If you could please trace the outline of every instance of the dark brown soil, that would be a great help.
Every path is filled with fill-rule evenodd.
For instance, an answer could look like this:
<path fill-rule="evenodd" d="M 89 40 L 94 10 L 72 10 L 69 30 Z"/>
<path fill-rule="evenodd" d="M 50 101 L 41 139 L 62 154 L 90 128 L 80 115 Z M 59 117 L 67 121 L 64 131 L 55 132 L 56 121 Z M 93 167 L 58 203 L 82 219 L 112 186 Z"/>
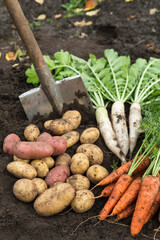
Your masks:
<path fill-rule="evenodd" d="M 142 240 L 153 239 L 155 229 L 159 226 L 157 215 L 146 225 L 138 236 L 133 237 L 130 233 L 129 227 L 131 219 L 114 223 L 104 221 L 95 226 L 97 220 L 93 218 L 83 224 L 74 232 L 77 226 L 88 218 L 97 215 L 105 203 L 106 199 L 97 199 L 92 209 L 84 214 L 77 214 L 72 211 L 66 213 L 46 218 L 38 216 L 33 208 L 33 204 L 22 203 L 15 198 L 12 192 L 13 185 L 17 179 L 7 172 L 6 166 L 12 159 L 3 153 L 2 146 L 4 138 L 8 133 L 15 133 L 24 139 L 23 134 L 24 129 L 29 123 L 19 100 L 18 96 L 22 93 L 32 88 L 26 81 L 25 71 L 30 63 L 29 59 L 25 59 L 20 62 L 18 60 L 9 62 L 5 60 L 5 54 L 10 51 L 15 51 L 15 45 L 24 47 L 15 29 L 11 27 L 12 21 L 2 1 L 0 3 L 0 51 L 2 55 L 0 59 L 0 120 L 1 132 L 0 137 L 1 149 L 0 172 L 0 240 L 25 240 L 38 239 L 55 240 L 68 239 L 72 240 L 76 239 L 115 240 L 119 238 L 125 240 Z M 147 59 L 151 56 L 155 57 L 159 57 L 160 50 L 160 25 L 159 27 L 160 18 L 159 11 L 152 15 L 149 10 L 155 8 L 160 11 L 160 1 L 154 0 L 134 0 L 128 3 L 123 0 L 106 0 L 98 7 L 102 10 L 95 16 L 91 17 L 83 16 L 74 17 L 68 19 L 64 18 L 64 11 L 61 7 L 61 4 L 67 1 L 55 0 L 45 0 L 43 5 L 40 5 L 34 1 L 29 0 L 20 2 L 26 16 L 30 23 L 33 23 L 40 14 L 46 14 L 48 19 L 53 21 L 44 20 L 41 25 L 33 29 L 34 34 L 43 53 L 52 57 L 55 52 L 63 49 L 87 60 L 89 53 L 95 54 L 98 57 L 102 57 L 103 53 L 106 48 L 113 48 L 121 55 L 130 55 L 133 62 L 137 57 L 142 57 Z M 111 165 L 113 160 L 118 160 L 107 148 L 104 143 L 101 138 L 95 143 L 103 149 L 104 157 L 103 165 L 111 172 Z M 95 121 L 86 121 L 85 115 L 82 122 L 78 130 L 80 132 L 90 126 L 96 126 Z M 74 26 L 74 22 L 82 20 L 84 17 L 88 21 L 93 21 L 92 25 L 80 28 Z M 44 131 L 43 127 L 44 119 L 35 122 L 39 127 L 41 131 Z M 72 156 L 75 152 L 79 143 L 67 151 Z M 54 15 L 59 13 L 63 14 L 61 18 L 55 20 Z M 96 188 L 95 194 L 99 193 L 102 188 Z M 160 239 L 159 232 L 155 238 Z M 128 105 L 126 105 L 126 113 L 128 113 Z M 138 145 L 142 142 L 140 137 Z M 86 34 L 84 38 L 80 38 L 85 34 Z M 15 62 L 18 66 L 14 67 Z"/>

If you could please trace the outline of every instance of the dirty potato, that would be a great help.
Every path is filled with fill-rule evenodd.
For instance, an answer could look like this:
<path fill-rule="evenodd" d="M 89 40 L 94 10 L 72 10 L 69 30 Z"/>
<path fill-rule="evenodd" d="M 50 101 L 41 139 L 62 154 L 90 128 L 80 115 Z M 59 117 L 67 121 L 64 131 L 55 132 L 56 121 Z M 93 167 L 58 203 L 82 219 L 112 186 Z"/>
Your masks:
<path fill-rule="evenodd" d="M 88 178 L 87 177 L 80 174 L 77 174 L 70 176 L 67 180 L 66 182 L 70 184 L 74 187 L 76 191 L 85 189 L 89 189 L 90 187 L 90 182 Z"/>
<path fill-rule="evenodd" d="M 73 155 L 71 159 L 71 162 L 70 169 L 73 174 L 84 174 L 87 170 L 89 167 L 89 161 L 87 156 L 83 153 L 77 153 Z"/>
<path fill-rule="evenodd" d="M 97 145 L 93 144 L 82 144 L 77 148 L 76 153 L 84 153 L 88 158 L 91 166 L 92 165 L 97 164 L 101 164 L 103 161 L 103 153 L 102 151 Z"/>
<path fill-rule="evenodd" d="M 54 186 L 48 189 L 37 198 L 34 203 L 34 208 L 37 213 L 38 214 L 42 216 L 49 216 L 54 215 L 60 212 L 66 208 L 68 206 L 69 206 L 75 195 L 75 190 L 70 184 L 66 183 L 60 183 L 62 184 L 57 184 Z"/>
<path fill-rule="evenodd" d="M 69 120 L 61 119 L 56 119 L 52 121 L 49 126 L 49 130 L 55 135 L 62 135 L 68 132 L 72 131 L 72 127 L 71 122 L 67 121 Z"/>
<path fill-rule="evenodd" d="M 23 159 L 19 158 L 14 155 L 13 158 L 14 161 L 20 161 L 28 163 L 30 163 L 30 160 L 28 159 Z"/>
<path fill-rule="evenodd" d="M 63 138 L 66 140 L 67 144 L 67 148 L 69 148 L 75 144 L 79 141 L 79 133 L 76 131 L 71 131 L 67 133 L 62 135 L 62 139 Z"/>
<path fill-rule="evenodd" d="M 80 112 L 76 110 L 71 110 L 67 111 L 63 114 L 62 119 L 64 119 L 70 121 L 72 125 L 72 130 L 76 129 L 80 125 L 82 117 L 81 116 Z"/>
<path fill-rule="evenodd" d="M 38 194 L 36 185 L 35 184 L 32 180 L 28 179 L 21 179 L 17 181 L 16 181 L 13 187 L 13 193 L 15 197 L 21 201 L 26 202 L 31 202 L 36 198 L 37 194 Z"/>
<path fill-rule="evenodd" d="M 50 123 L 54 120 L 47 120 L 46 122 L 45 120 L 44 127 L 45 129 L 49 130 L 50 128 Z"/>
<path fill-rule="evenodd" d="M 42 194 L 46 189 L 47 191 L 47 187 L 48 188 L 46 183 L 43 179 L 39 178 L 35 178 L 32 180 L 35 184 L 37 189 L 37 193 L 38 195 Z"/>
<path fill-rule="evenodd" d="M 47 164 L 48 168 L 52 168 L 53 167 L 55 163 L 54 159 L 50 156 L 48 157 L 46 157 L 39 160 L 41 160 L 45 162 Z"/>
<path fill-rule="evenodd" d="M 87 211 L 91 209 L 94 204 L 95 200 L 94 194 L 90 190 L 84 189 L 85 190 L 80 190 L 76 192 L 76 196 L 75 197 L 71 203 L 71 208 L 77 213 L 82 213 Z"/>
<path fill-rule="evenodd" d="M 40 131 L 38 127 L 36 125 L 32 124 L 31 124 L 27 126 L 24 131 L 24 136 L 27 141 L 31 141 L 32 142 L 36 141 L 39 135 L 40 135 Z"/>
<path fill-rule="evenodd" d="M 89 169 L 88 169 L 86 174 L 88 178 L 92 183 L 96 184 L 106 177 L 108 174 L 108 173 L 107 169 L 100 165 L 91 165 L 93 166 L 89 167 Z"/>
<path fill-rule="evenodd" d="M 37 177 L 43 178 L 48 174 L 49 170 L 49 169 L 46 162 L 40 159 L 38 160 L 37 158 L 36 160 L 32 160 L 31 163 L 30 163 L 32 167 L 34 167 L 37 172 Z"/>
<path fill-rule="evenodd" d="M 100 135 L 100 133 L 98 129 L 93 127 L 91 127 L 86 129 L 81 133 L 80 140 L 80 141 L 82 144 L 87 143 L 92 143 L 96 142 Z"/>
<path fill-rule="evenodd" d="M 64 153 L 58 156 L 57 157 L 55 162 L 55 166 L 61 165 L 65 165 L 70 166 L 71 158 L 71 157 L 68 153 Z"/>
<path fill-rule="evenodd" d="M 11 173 L 13 175 L 18 178 L 23 178 L 32 179 L 36 177 L 37 176 L 37 172 L 34 167 L 33 168 L 30 164 L 20 161 L 12 161 L 14 162 L 10 162 L 7 166 L 7 171 Z"/>

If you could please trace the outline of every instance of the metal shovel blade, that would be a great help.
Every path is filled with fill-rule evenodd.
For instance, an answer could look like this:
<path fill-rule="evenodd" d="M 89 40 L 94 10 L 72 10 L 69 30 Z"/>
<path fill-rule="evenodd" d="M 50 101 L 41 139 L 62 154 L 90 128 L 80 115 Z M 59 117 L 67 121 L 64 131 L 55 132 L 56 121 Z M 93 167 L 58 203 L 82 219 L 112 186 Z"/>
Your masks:
<path fill-rule="evenodd" d="M 83 111 L 85 114 L 86 112 L 90 115 L 94 114 L 94 112 L 92 104 L 85 86 L 80 76 L 76 76 L 72 77 L 64 79 L 65 80 L 56 81 L 56 85 L 60 91 L 61 95 L 62 96 L 64 105 L 63 108 L 65 111 L 70 109 L 70 108 L 74 107 L 74 110 Z M 47 117 L 52 113 L 54 113 L 54 109 L 53 109 L 51 104 L 43 90 L 41 86 L 32 89 L 20 95 L 19 98 L 26 114 L 28 119 L 31 121 L 36 115 L 41 116 L 46 118 Z"/>

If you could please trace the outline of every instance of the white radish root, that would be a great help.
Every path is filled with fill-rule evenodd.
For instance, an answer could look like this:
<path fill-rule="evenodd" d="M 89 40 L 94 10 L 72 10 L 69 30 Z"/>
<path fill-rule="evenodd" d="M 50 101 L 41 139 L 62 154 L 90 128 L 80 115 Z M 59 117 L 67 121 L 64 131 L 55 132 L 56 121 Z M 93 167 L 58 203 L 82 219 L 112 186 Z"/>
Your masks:
<path fill-rule="evenodd" d="M 114 131 L 117 138 L 118 143 L 121 149 L 125 156 L 127 155 L 129 148 L 129 141 L 128 130 L 126 121 L 125 112 L 124 104 L 122 102 L 118 101 L 117 101 L 112 105 L 111 114 L 112 122 Z"/>
<path fill-rule="evenodd" d="M 140 126 L 140 121 L 142 120 L 141 107 L 139 103 L 132 103 L 130 107 L 129 118 L 129 134 L 130 150 L 130 156 L 131 158 L 134 149 L 136 145 L 137 141 L 138 138 L 140 133 L 138 129 Z"/>
<path fill-rule="evenodd" d="M 126 163 L 126 160 L 124 155 L 121 149 L 120 148 L 116 138 L 116 136 L 113 130 L 111 122 L 108 116 L 108 112 L 107 112 L 106 108 L 102 107 L 98 107 L 96 111 L 96 117 L 97 123 L 99 127 L 99 129 L 106 145 L 121 161 L 122 165 Z"/>

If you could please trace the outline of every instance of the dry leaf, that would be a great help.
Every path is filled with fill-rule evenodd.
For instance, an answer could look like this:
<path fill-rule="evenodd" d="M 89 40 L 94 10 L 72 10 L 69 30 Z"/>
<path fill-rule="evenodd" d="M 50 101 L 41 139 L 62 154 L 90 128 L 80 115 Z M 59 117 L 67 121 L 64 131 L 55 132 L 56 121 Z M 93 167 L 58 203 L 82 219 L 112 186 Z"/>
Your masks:
<path fill-rule="evenodd" d="M 74 23 L 74 26 L 79 27 L 88 26 L 92 24 L 94 22 L 90 21 L 86 22 L 84 18 L 81 22 L 78 22 L 78 21 Z"/>
<path fill-rule="evenodd" d="M 158 13 L 158 9 L 154 8 L 152 9 L 150 9 L 149 14 L 152 15 L 154 15 L 157 11 Z"/>
<path fill-rule="evenodd" d="M 0 59 L 1 57 L 1 51 L 0 53 Z"/>
<path fill-rule="evenodd" d="M 57 14 L 53 17 L 57 19 L 62 17 L 62 14 Z"/>
<path fill-rule="evenodd" d="M 44 14 L 42 14 L 38 16 L 37 19 L 37 20 L 41 20 L 41 21 L 46 19 L 46 15 Z"/>
<path fill-rule="evenodd" d="M 13 64 L 12 67 L 14 68 L 19 66 L 19 63 L 15 63 L 17 64 Z"/>
<path fill-rule="evenodd" d="M 134 0 L 132 0 L 125 0 L 125 2 L 130 2 Z"/>
<path fill-rule="evenodd" d="M 84 10 L 84 11 L 88 11 L 95 8 L 97 5 L 97 1 L 95 0 L 88 0 L 85 5 Z"/>
<path fill-rule="evenodd" d="M 11 60 L 15 61 L 17 57 L 15 53 L 13 52 L 10 52 L 6 53 L 5 57 L 7 61 L 11 61 Z"/>
<path fill-rule="evenodd" d="M 97 14 L 100 10 L 101 9 L 97 9 L 92 11 L 86 12 L 87 17 L 88 16 L 93 16 Z"/>
<path fill-rule="evenodd" d="M 44 0 L 35 0 L 35 2 L 39 3 L 41 6 L 44 2 Z"/>

